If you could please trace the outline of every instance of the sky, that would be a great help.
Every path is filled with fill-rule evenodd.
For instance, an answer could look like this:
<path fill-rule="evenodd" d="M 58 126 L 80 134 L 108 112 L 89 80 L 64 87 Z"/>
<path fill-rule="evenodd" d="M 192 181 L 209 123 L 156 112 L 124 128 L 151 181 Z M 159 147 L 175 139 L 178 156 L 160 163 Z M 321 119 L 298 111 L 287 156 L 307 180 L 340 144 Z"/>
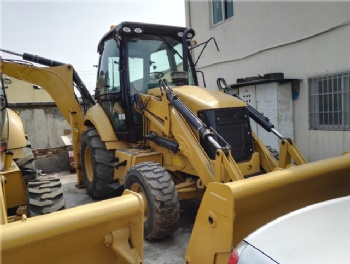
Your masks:
<path fill-rule="evenodd" d="M 0 0 L 0 12 L 1 16 L 0 25 L 1 30 L 0 39 L 0 48 L 13 51 L 21 54 L 28 53 L 41 56 L 58 61 L 72 64 L 91 93 L 95 87 L 97 68 L 93 66 L 98 64 L 97 45 L 101 38 L 109 29 L 111 25 L 116 25 L 123 21 L 129 21 L 180 26 L 185 26 L 185 0 L 145 0 L 75 1 L 62 1 L 52 0 L 32 1 L 24 0 L 20 1 L 6 0 Z M 3 58 L 19 58 L 0 52 Z"/>

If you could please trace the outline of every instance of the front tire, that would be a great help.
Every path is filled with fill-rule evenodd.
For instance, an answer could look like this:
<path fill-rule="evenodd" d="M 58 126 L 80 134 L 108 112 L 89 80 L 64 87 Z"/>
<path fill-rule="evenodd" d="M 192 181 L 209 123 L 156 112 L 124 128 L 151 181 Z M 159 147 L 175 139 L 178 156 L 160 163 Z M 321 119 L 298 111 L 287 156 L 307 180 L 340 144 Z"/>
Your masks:
<path fill-rule="evenodd" d="M 114 150 L 107 150 L 98 133 L 94 127 L 83 132 L 81 140 L 80 158 L 81 160 L 81 168 L 85 186 L 86 186 L 88 194 L 95 199 L 103 199 L 110 198 L 116 196 L 116 195 L 112 188 L 107 185 L 113 182 L 114 176 L 114 167 L 109 164 L 114 158 Z"/>
<path fill-rule="evenodd" d="M 125 181 L 125 188 L 138 193 L 144 198 L 145 210 L 144 237 L 149 240 L 160 239 L 169 235 L 175 231 L 180 217 L 180 209 L 178 195 L 176 191 L 175 185 L 170 175 L 164 167 L 157 163 L 151 162 L 143 162 L 132 167 L 127 173 Z"/>

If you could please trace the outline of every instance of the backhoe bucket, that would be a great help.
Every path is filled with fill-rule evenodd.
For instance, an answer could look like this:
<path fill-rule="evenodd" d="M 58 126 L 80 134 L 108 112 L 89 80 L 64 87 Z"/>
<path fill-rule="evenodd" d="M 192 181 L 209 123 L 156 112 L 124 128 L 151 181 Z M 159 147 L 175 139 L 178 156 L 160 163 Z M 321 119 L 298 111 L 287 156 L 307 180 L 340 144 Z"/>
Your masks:
<path fill-rule="evenodd" d="M 330 199 L 350 195 L 350 152 L 338 157 L 332 158 L 269 173 L 265 175 L 231 183 L 210 183 L 206 191 L 199 209 L 186 254 L 186 263 L 227 263 L 233 248 L 244 238 L 253 231 L 278 217 L 303 207 Z"/>

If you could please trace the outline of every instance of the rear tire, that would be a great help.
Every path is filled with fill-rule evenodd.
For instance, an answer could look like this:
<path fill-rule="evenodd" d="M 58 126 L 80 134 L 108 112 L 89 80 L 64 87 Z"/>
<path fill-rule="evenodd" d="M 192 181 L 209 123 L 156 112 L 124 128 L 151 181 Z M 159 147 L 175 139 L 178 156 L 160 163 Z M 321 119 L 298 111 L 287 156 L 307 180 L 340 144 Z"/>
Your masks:
<path fill-rule="evenodd" d="M 113 182 L 114 178 L 114 167 L 109 164 L 113 161 L 115 155 L 113 150 L 107 150 L 104 143 L 100 138 L 99 134 L 95 128 L 91 128 L 83 132 L 81 140 L 80 158 L 81 160 L 81 169 L 85 185 L 88 193 L 92 198 L 97 199 L 103 199 L 110 198 L 116 196 L 116 192 L 110 187 L 108 185 Z"/>
<path fill-rule="evenodd" d="M 125 188 L 138 193 L 143 197 L 145 208 L 144 237 L 149 240 L 160 239 L 169 235 L 176 230 L 180 215 L 180 208 L 178 196 L 174 183 L 170 175 L 164 167 L 157 163 L 151 162 L 143 162 L 132 167 L 127 173 L 125 181 Z"/>
<path fill-rule="evenodd" d="M 21 171 L 25 184 L 27 185 L 30 180 L 32 180 L 36 179 L 38 175 L 38 171 L 35 165 L 34 156 L 34 155 L 32 151 L 30 140 L 29 142 L 27 135 L 26 138 L 26 146 L 27 147 L 23 148 L 23 152 L 24 156 L 21 158 L 16 159 L 15 161 L 17 165 Z"/>
<path fill-rule="evenodd" d="M 29 181 L 27 187 L 27 213 L 28 217 L 32 217 L 46 214 L 58 211 L 64 208 L 64 199 L 63 194 L 62 185 L 59 178 L 51 176 L 46 177 L 38 177 L 38 179 Z"/>

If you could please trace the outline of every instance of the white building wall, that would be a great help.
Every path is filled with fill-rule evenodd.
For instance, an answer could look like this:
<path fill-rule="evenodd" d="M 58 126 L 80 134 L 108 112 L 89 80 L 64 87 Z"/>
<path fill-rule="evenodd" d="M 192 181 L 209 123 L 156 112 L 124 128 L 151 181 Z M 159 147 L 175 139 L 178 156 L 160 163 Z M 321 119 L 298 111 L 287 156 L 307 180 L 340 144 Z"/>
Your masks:
<path fill-rule="evenodd" d="M 345 151 L 350 151 L 350 131 L 315 131 L 309 130 L 308 113 L 308 78 L 321 75 L 346 71 L 350 71 L 350 3 L 342 2 L 311 2 L 307 3 L 299 2 L 234 2 L 234 16 L 216 26 L 211 26 L 211 9 L 210 2 L 198 1 L 186 1 L 187 25 L 195 29 L 197 42 L 200 43 L 214 36 L 219 46 L 220 52 L 216 50 L 214 43 L 210 43 L 198 63 L 197 68 L 205 73 L 207 88 L 216 89 L 216 78 L 221 77 L 225 78 L 228 84 L 236 83 L 236 78 L 241 78 L 275 72 L 283 72 L 286 78 L 292 78 L 301 79 L 300 92 L 298 99 L 294 100 L 294 140 L 308 161 L 312 161 L 338 155 Z M 194 50 L 194 56 L 198 55 L 200 49 Z M 348 25 L 343 24 L 348 21 Z"/>
<path fill-rule="evenodd" d="M 28 83 L 12 77 L 10 77 L 11 83 L 12 84 L 5 85 L 6 89 L 6 94 L 9 102 L 14 103 L 22 103 L 45 102 L 54 102 L 50 95 L 43 89 L 40 88 L 35 90 L 33 84 Z"/>

